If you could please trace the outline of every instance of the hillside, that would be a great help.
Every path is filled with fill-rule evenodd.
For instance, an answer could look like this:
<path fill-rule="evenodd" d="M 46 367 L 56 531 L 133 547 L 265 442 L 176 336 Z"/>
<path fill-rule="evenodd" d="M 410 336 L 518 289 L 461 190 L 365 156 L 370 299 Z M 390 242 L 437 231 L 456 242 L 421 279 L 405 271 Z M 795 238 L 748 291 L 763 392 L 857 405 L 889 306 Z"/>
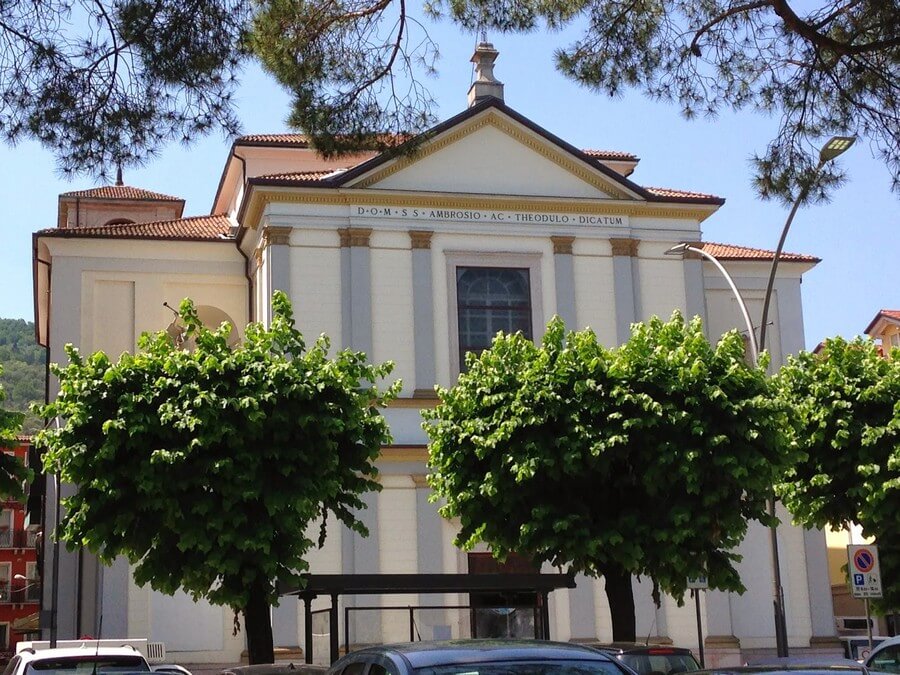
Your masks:
<path fill-rule="evenodd" d="M 45 351 L 35 342 L 34 324 L 21 319 L 0 319 L 0 366 L 3 370 L 0 374 L 0 383 L 6 396 L 0 407 L 10 410 L 28 413 L 23 433 L 31 433 L 41 426 L 35 415 L 27 412 L 31 402 L 44 402 Z"/>

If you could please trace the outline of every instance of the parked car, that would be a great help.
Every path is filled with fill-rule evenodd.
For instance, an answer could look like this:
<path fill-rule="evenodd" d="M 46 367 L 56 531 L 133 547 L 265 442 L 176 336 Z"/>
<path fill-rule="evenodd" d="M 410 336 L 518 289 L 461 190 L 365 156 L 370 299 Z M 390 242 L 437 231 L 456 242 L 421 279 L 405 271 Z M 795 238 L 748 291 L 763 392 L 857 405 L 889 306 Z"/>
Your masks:
<path fill-rule="evenodd" d="M 418 642 L 368 647 L 351 653 L 336 661 L 327 671 L 327 675 L 635 675 L 629 668 L 607 654 L 581 645 L 540 640 L 505 640 L 463 640 L 432 642 Z"/>
<path fill-rule="evenodd" d="M 871 650 L 869 644 L 869 638 L 866 636 L 841 636 L 840 639 L 843 645 L 845 658 L 863 662 L 869 657 Z M 879 645 L 890 638 L 882 636 L 873 636 L 872 641 L 873 648 Z"/>
<path fill-rule="evenodd" d="M 701 667 L 693 655 L 690 649 L 665 645 L 658 645 L 635 643 L 586 643 L 591 647 L 612 655 L 640 675 L 673 675 L 678 673 L 699 671 Z"/>
<path fill-rule="evenodd" d="M 871 670 L 892 673 L 900 673 L 900 636 L 896 636 L 884 640 L 873 649 L 864 662 L 866 666 Z"/>
<path fill-rule="evenodd" d="M 778 663 L 717 668 L 698 671 L 692 675 L 869 675 L 869 671 L 866 666 L 856 661 L 844 659 L 809 659 L 802 657 L 778 659 Z"/>
<path fill-rule="evenodd" d="M 88 672 L 94 675 L 100 675 L 150 672 L 150 666 L 138 649 L 132 646 L 101 646 L 95 641 L 83 641 L 79 647 L 35 648 L 28 643 L 19 643 L 17 652 L 10 660 L 3 671 L 2 675 L 83 675 Z"/>

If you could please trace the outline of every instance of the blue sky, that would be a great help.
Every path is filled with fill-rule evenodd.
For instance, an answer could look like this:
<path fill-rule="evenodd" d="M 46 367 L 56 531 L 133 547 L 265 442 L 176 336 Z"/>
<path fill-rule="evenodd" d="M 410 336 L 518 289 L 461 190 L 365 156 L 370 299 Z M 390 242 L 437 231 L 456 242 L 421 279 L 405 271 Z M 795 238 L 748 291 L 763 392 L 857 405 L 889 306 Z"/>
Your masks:
<path fill-rule="evenodd" d="M 632 179 L 641 185 L 695 190 L 726 197 L 726 205 L 703 224 L 705 240 L 774 249 L 788 210 L 775 202 L 761 202 L 752 191 L 749 156 L 762 152 L 777 128 L 777 120 L 750 113 L 724 113 L 715 120 L 684 121 L 675 105 L 651 101 L 634 92 L 616 99 L 593 93 L 563 78 L 553 69 L 552 52 L 562 37 L 540 33 L 527 36 L 490 36 L 500 54 L 494 73 L 505 84 L 505 103 L 577 147 L 628 151 L 642 158 Z M 785 249 L 819 256 L 823 261 L 804 277 L 803 294 L 806 343 L 810 349 L 827 336 L 860 334 L 880 308 L 900 309 L 900 285 L 895 277 L 900 244 L 900 199 L 890 192 L 890 174 L 863 139 L 839 159 L 851 177 L 829 204 L 806 207 L 796 215 Z M 0 304 L 0 317 L 33 319 L 31 268 L 31 232 L 55 226 L 58 194 L 97 185 L 89 176 L 68 181 L 59 178 L 52 155 L 31 142 L 13 147 L 0 145 L 0 201 L 3 205 L 4 243 L 0 255 L 4 281 Z M 174 144 L 144 168 L 125 170 L 125 184 L 186 198 L 185 215 L 208 214 L 231 141 L 216 133 L 188 147 Z M 465 109 L 475 39 L 443 24 L 432 33 L 442 49 L 438 77 L 426 80 L 439 105 L 440 118 L 447 118 Z M 243 133 L 275 133 L 287 131 L 288 98 L 276 83 L 252 66 L 246 70 L 237 98 Z"/>

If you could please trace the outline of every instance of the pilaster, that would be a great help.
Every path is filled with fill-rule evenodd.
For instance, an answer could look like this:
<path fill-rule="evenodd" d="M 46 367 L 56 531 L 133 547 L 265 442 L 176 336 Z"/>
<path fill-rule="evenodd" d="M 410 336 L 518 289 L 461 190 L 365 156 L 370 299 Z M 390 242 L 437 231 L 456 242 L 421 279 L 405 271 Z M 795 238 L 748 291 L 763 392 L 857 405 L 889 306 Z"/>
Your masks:
<path fill-rule="evenodd" d="M 616 331 L 618 342 L 623 343 L 629 339 L 631 324 L 637 321 L 640 316 L 640 305 L 639 300 L 640 284 L 638 267 L 637 263 L 639 240 L 630 238 L 611 238 L 610 242 L 612 250 L 614 279 L 614 294 L 616 309 Z"/>
<path fill-rule="evenodd" d="M 563 320 L 567 329 L 574 330 L 578 328 L 576 310 L 574 269 L 573 260 L 573 243 L 575 238 L 571 236 L 552 236 L 551 240 L 553 244 L 557 307 L 556 312 Z"/>

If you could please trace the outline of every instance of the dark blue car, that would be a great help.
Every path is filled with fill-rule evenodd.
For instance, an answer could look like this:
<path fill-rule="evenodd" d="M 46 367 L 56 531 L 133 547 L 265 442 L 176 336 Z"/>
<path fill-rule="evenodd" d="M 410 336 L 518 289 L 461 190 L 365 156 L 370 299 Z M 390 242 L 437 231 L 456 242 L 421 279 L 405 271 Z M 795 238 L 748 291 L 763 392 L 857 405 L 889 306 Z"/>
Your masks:
<path fill-rule="evenodd" d="M 420 642 L 375 646 L 354 651 L 335 662 L 327 671 L 327 675 L 635 675 L 633 671 L 608 655 L 580 645 L 539 640 L 457 640 L 440 642 Z"/>

